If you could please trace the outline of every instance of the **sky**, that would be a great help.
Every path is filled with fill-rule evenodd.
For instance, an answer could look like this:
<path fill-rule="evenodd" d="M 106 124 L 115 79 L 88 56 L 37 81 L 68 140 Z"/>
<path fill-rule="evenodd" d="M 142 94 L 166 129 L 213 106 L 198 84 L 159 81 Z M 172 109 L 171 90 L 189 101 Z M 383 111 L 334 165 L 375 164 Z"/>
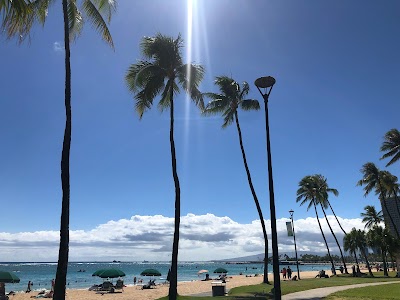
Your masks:
<path fill-rule="evenodd" d="M 365 162 L 372 162 L 384 170 L 386 164 L 379 149 L 388 130 L 398 127 L 400 68 L 400 2 L 388 0 L 383 4 L 372 1 L 281 1 L 249 0 L 188 1 L 180 0 L 120 1 L 109 27 L 116 47 L 112 50 L 87 22 L 82 34 L 71 46 L 72 88 L 72 112 L 70 246 L 70 261 L 113 260 L 137 261 L 146 260 L 171 260 L 174 206 L 174 192 L 169 145 L 169 114 L 160 112 L 156 105 L 140 119 L 134 109 L 134 99 L 123 80 L 128 67 L 142 57 L 139 46 L 142 38 L 160 33 L 174 37 L 181 33 L 185 46 L 182 53 L 185 61 L 204 65 L 206 72 L 200 87 L 202 92 L 218 92 L 213 83 L 215 76 L 227 75 L 239 82 L 247 81 L 250 85 L 249 98 L 259 100 L 263 109 L 262 99 L 253 82 L 260 76 L 272 76 L 277 80 L 269 101 L 269 111 L 272 157 L 279 249 L 283 252 L 293 251 L 293 241 L 286 233 L 285 222 L 289 221 L 289 210 L 293 208 L 298 250 L 326 252 L 313 212 L 295 202 L 298 183 L 306 175 L 321 174 L 327 178 L 329 186 L 339 191 L 339 197 L 331 195 L 329 199 L 345 229 L 364 228 L 359 215 L 368 204 L 381 208 L 375 195 L 365 197 L 362 188 L 355 185 L 362 176 L 360 169 Z M 61 200 L 60 159 L 65 120 L 64 103 L 64 58 L 61 4 L 57 2 L 50 8 L 45 27 L 35 26 L 29 41 L 19 45 L 13 40 L 0 39 L 0 135 L 2 143 L 0 149 L 0 261 L 56 261 L 58 252 Z M 184 260 L 209 260 L 251 255 L 263 252 L 262 231 L 243 165 L 236 127 L 221 128 L 221 116 L 204 117 L 183 92 L 175 97 L 175 139 L 181 191 L 181 235 L 179 259 Z M 270 234 L 270 216 L 264 109 L 253 112 L 238 111 L 248 163 L 254 184 Z M 341 241 L 341 232 L 328 210 L 328 217 Z M 399 164 L 386 168 L 399 177 Z M 335 250 L 333 238 L 327 234 L 330 245 Z"/>

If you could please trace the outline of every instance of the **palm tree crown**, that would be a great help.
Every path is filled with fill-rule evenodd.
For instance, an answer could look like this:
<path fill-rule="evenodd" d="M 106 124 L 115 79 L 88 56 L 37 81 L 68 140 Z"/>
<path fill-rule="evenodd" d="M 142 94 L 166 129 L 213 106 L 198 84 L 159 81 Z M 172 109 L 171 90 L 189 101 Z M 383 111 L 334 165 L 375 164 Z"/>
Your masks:
<path fill-rule="evenodd" d="M 35 23 L 44 24 L 47 16 L 47 13 L 51 5 L 57 1 L 53 0 L 0 0 L 0 14 L 3 10 L 4 14 L 1 27 L 9 38 L 17 36 L 20 41 L 24 40 L 28 36 L 31 29 Z M 85 19 L 90 22 L 95 30 L 101 34 L 103 40 L 107 42 L 112 47 L 114 47 L 112 37 L 107 25 L 111 20 L 112 15 L 116 10 L 117 3 L 116 0 L 82 0 L 78 6 L 77 0 L 66 0 L 67 4 L 68 26 L 70 38 L 73 41 L 79 36 L 83 28 Z"/>
<path fill-rule="evenodd" d="M 215 78 L 215 83 L 220 89 L 221 93 L 205 93 L 204 95 L 213 100 L 208 103 L 204 113 L 207 114 L 221 114 L 224 118 L 224 122 L 222 126 L 224 128 L 231 124 L 234 120 L 236 114 L 238 106 L 244 110 L 259 110 L 260 106 L 258 101 L 253 99 L 245 99 L 249 92 L 249 86 L 247 82 L 243 82 L 242 86 L 233 79 L 229 77 L 225 76 L 220 76 Z"/>
<path fill-rule="evenodd" d="M 400 159 L 400 134 L 399 130 L 395 129 L 391 129 L 386 133 L 384 137 L 384 141 L 380 149 L 383 152 L 387 152 L 380 158 L 383 159 L 391 157 L 391 159 L 386 165 L 386 167 L 393 164 L 394 163 Z"/>
<path fill-rule="evenodd" d="M 361 215 L 363 217 L 362 222 L 366 223 L 365 226 L 365 228 L 371 228 L 378 225 L 382 222 L 384 221 L 382 211 L 377 212 L 374 206 L 368 205 L 364 207 L 365 212 L 362 212 Z"/>
<path fill-rule="evenodd" d="M 161 93 L 161 98 L 157 106 L 162 110 L 169 107 L 171 103 L 171 94 L 179 92 L 179 86 L 183 88 L 191 97 L 197 106 L 204 110 L 204 104 L 202 95 L 198 89 L 200 83 L 204 75 L 204 67 L 194 64 L 183 64 L 181 52 L 183 45 L 183 41 L 180 35 L 175 39 L 163 35 L 159 33 L 154 37 L 144 37 L 141 43 L 141 51 L 143 55 L 147 60 L 142 60 L 130 66 L 125 78 L 128 87 L 131 92 L 135 94 L 136 106 L 136 110 L 141 119 L 144 112 L 152 107 L 154 98 Z"/>

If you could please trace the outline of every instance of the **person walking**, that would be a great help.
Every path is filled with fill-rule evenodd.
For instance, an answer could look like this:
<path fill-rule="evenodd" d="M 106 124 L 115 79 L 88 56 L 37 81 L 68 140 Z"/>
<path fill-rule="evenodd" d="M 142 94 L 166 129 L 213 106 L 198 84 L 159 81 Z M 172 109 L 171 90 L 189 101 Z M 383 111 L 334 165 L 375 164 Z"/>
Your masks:
<path fill-rule="evenodd" d="M 52 279 L 51 284 L 51 292 L 54 292 L 55 281 L 56 280 Z"/>
<path fill-rule="evenodd" d="M 28 284 L 26 292 L 27 293 L 31 292 L 31 288 L 32 284 L 31 281 L 28 281 Z"/>

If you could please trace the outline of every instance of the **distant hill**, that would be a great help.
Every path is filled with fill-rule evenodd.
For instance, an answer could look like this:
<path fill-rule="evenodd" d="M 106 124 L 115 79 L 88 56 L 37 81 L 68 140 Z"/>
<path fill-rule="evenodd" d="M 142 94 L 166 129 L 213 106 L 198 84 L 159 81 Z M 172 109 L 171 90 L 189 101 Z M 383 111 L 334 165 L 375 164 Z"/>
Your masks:
<path fill-rule="evenodd" d="M 226 259 L 214 260 L 212 261 L 232 262 L 255 261 L 254 262 L 264 261 L 263 260 L 264 256 L 263 252 L 259 254 L 254 255 L 239 257 L 232 258 Z M 298 255 L 300 260 L 300 256 L 305 254 L 318 255 L 323 256 L 327 254 L 326 252 L 304 251 L 298 251 Z M 291 257 L 295 255 L 293 251 L 292 252 L 280 253 L 280 255 L 284 255 L 286 254 Z M 332 256 L 333 255 L 339 255 L 339 252 L 331 251 Z M 268 254 L 271 258 L 272 252 Z"/>

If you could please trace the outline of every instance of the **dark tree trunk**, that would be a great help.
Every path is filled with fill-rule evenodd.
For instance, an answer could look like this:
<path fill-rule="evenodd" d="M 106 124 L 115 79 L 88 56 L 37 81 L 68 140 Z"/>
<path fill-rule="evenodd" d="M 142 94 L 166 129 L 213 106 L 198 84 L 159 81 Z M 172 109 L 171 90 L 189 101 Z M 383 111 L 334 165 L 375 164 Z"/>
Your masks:
<path fill-rule="evenodd" d="M 326 213 L 321 203 L 321 207 L 326 220 L 329 228 L 334 238 L 339 249 L 342 261 L 344 266 L 345 272 L 347 275 L 348 273 L 347 268 L 343 254 L 341 247 L 339 243 L 335 234 L 334 233 L 328 220 L 327 217 Z"/>
<path fill-rule="evenodd" d="M 336 218 L 338 224 L 345 235 L 347 235 L 346 231 L 344 230 L 337 217 L 328 199 L 326 199 L 329 206 L 332 212 L 335 217 L 335 220 Z"/>
<path fill-rule="evenodd" d="M 381 248 L 382 256 L 383 266 L 384 272 L 384 276 L 388 276 L 387 266 L 386 257 L 386 253 L 383 248 L 382 250 Z"/>
<path fill-rule="evenodd" d="M 58 300 L 65 300 L 66 281 L 68 265 L 69 241 L 69 224 L 70 202 L 70 177 L 69 170 L 70 162 L 71 130 L 71 78 L 70 55 L 70 49 L 67 0 L 63 0 L 62 3 L 63 8 L 64 28 L 65 58 L 65 101 L 66 119 L 64 137 L 62 152 L 61 165 L 62 197 L 62 206 L 60 232 L 60 240 L 58 261 L 55 282 L 53 299 Z"/>
<path fill-rule="evenodd" d="M 179 239 L 180 217 L 180 186 L 177 171 L 176 156 L 174 140 L 174 114 L 173 91 L 173 84 L 171 81 L 170 88 L 170 144 L 172 164 L 172 172 L 174 181 L 175 189 L 175 223 L 174 228 L 173 247 L 172 252 L 171 271 L 169 291 L 169 300 L 177 300 L 177 271 L 178 259 Z"/>
<path fill-rule="evenodd" d="M 263 233 L 264 241 L 264 274 L 263 283 L 269 283 L 268 276 L 268 238 L 265 226 L 265 224 L 261 208 L 254 188 L 253 186 L 251 177 L 247 162 L 247 161 L 243 144 L 241 131 L 238 118 L 238 114 L 236 110 L 235 115 L 235 119 L 237 127 L 238 132 L 241 151 L 245 168 L 250 189 L 257 209 L 261 223 Z"/>
<path fill-rule="evenodd" d="M 325 243 L 328 253 L 329 258 L 332 266 L 333 274 L 336 275 L 336 272 L 334 264 L 332 257 L 330 253 L 329 247 L 327 243 L 326 239 L 321 226 L 318 214 L 316 205 L 314 203 L 314 207 L 318 223 L 319 227 Z"/>
<path fill-rule="evenodd" d="M 365 248 L 363 248 L 365 247 L 361 248 L 361 252 L 362 252 L 365 259 L 369 274 L 372 277 L 374 277 L 373 273 L 371 269 L 371 266 L 370 266 L 367 254 Z"/>

